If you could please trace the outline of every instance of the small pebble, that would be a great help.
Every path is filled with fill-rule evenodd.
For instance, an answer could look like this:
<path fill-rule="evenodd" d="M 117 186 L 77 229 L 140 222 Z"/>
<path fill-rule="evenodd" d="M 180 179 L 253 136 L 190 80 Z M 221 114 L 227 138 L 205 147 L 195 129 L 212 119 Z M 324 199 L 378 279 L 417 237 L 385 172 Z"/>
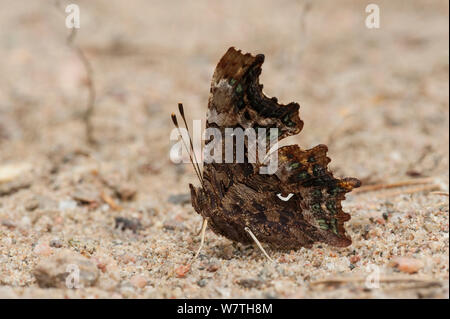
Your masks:
<path fill-rule="evenodd" d="M 43 260 L 36 266 L 33 273 L 40 288 L 71 288 L 67 286 L 67 278 L 70 273 L 75 273 L 79 275 L 73 278 L 77 282 L 69 280 L 69 284 L 76 285 L 80 287 L 87 287 L 95 285 L 98 279 L 99 274 L 96 266 L 88 259 L 79 254 L 73 252 L 69 250 L 59 250 L 57 254 Z"/>
<path fill-rule="evenodd" d="M 129 253 L 125 253 L 125 254 L 119 257 L 120 261 L 122 261 L 124 264 L 133 263 L 136 261 L 136 257 L 133 255 Z"/>
<path fill-rule="evenodd" d="M 177 229 L 182 230 L 186 228 L 183 223 L 183 222 L 178 221 L 174 220 L 168 220 L 163 223 L 163 228 L 167 230 L 175 230 Z"/>
<path fill-rule="evenodd" d="M 60 248 L 64 245 L 63 244 L 61 240 L 56 238 L 57 239 L 52 239 L 50 242 L 50 247 L 59 248 Z"/>
<path fill-rule="evenodd" d="M 133 200 L 137 192 L 136 188 L 133 184 L 126 182 L 123 183 L 114 187 L 114 190 L 116 194 L 121 200 L 125 201 L 129 201 Z"/>
<path fill-rule="evenodd" d="M 76 209 L 77 205 L 77 202 L 73 200 L 63 200 L 59 202 L 59 210 L 63 211 L 72 210 Z"/>
<path fill-rule="evenodd" d="M 261 280 L 255 279 L 251 279 L 251 278 L 249 279 L 243 279 L 237 280 L 237 284 L 244 288 L 258 288 L 262 286 L 263 282 Z"/>
<path fill-rule="evenodd" d="M 175 273 L 177 278 L 184 278 L 189 271 L 190 269 L 190 265 L 182 265 L 177 268 L 176 267 Z"/>
<path fill-rule="evenodd" d="M 231 260 L 234 256 L 234 250 L 232 245 L 228 245 L 224 247 L 223 248 L 222 252 L 221 257 L 227 260 Z"/>
<path fill-rule="evenodd" d="M 102 261 L 98 261 L 96 265 L 98 269 L 102 271 L 102 273 L 105 273 L 107 270 L 107 265 L 106 263 Z"/>
<path fill-rule="evenodd" d="M 77 188 L 73 194 L 72 193 L 72 198 L 82 204 L 88 204 L 96 202 L 99 202 L 100 196 L 100 194 L 95 190 L 88 188 Z"/>
<path fill-rule="evenodd" d="M 33 211 L 39 207 L 39 200 L 35 198 L 33 198 L 28 201 L 27 201 L 25 205 L 25 209 L 28 211 Z"/>
<path fill-rule="evenodd" d="M 1 221 L 1 225 L 4 226 L 9 229 L 12 230 L 16 228 L 16 224 L 10 220 L 6 219 L 4 219 Z"/>
<path fill-rule="evenodd" d="M 349 259 L 352 264 L 356 264 L 361 259 L 360 256 L 356 255 L 354 255 L 349 258 L 351 259 Z"/>
<path fill-rule="evenodd" d="M 53 251 L 47 243 L 40 243 L 36 245 L 33 251 L 36 255 L 41 256 L 49 256 L 51 255 Z"/>
<path fill-rule="evenodd" d="M 130 280 L 131 283 L 134 287 L 139 288 L 143 288 L 147 285 L 147 281 L 146 277 L 145 277 L 141 275 L 134 275 Z"/>
<path fill-rule="evenodd" d="M 220 267 L 216 264 L 212 263 L 213 264 L 208 265 L 207 270 L 209 272 L 216 272 L 219 268 Z"/>
<path fill-rule="evenodd" d="M 123 217 L 116 217 L 115 220 L 115 228 L 123 231 L 128 229 L 132 231 L 135 233 L 140 229 L 143 227 L 138 219 L 130 219 Z"/>
<path fill-rule="evenodd" d="M 19 178 L 30 171 L 32 167 L 33 166 L 29 163 L 17 163 L 13 164 L 9 164 L 1 165 L 0 168 L 0 184 L 10 182 Z"/>

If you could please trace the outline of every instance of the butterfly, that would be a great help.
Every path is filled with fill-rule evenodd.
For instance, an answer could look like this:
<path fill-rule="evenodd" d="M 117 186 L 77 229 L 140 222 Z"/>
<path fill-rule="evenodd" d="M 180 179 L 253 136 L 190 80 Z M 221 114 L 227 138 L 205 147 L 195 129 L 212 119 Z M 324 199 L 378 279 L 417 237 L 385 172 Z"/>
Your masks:
<path fill-rule="evenodd" d="M 341 247 L 349 246 L 352 242 L 344 227 L 344 223 L 350 219 L 350 215 L 342 210 L 341 202 L 345 199 L 345 194 L 360 186 L 361 182 L 355 178 L 336 179 L 328 169 L 327 145 L 321 145 L 305 150 L 296 145 L 282 146 L 276 151 L 278 156 L 278 166 L 273 174 L 260 174 L 261 161 L 238 163 L 228 163 L 221 161 L 204 162 L 202 172 L 197 164 L 194 168 L 201 183 L 200 188 L 190 184 L 192 207 L 203 217 L 201 245 L 195 256 L 199 253 L 204 241 L 205 230 L 208 224 L 212 231 L 233 241 L 248 244 L 255 242 L 270 260 L 261 243 L 265 243 L 275 249 L 284 250 L 295 250 L 303 247 L 310 248 L 316 243 L 324 243 L 332 246 Z M 265 56 L 261 54 L 254 56 L 231 47 L 219 61 L 212 78 L 206 123 L 206 127 L 218 129 L 222 133 L 228 128 L 267 128 L 276 128 L 278 133 L 277 140 L 300 133 L 304 124 L 299 115 L 299 104 L 294 102 L 285 105 L 279 104 L 277 98 L 269 98 L 262 91 L 263 86 L 258 82 Z M 187 128 L 182 104 L 179 104 L 179 111 Z M 250 149 L 246 143 L 245 157 L 247 161 Z M 172 114 L 173 123 L 179 128 L 176 116 Z M 205 148 L 214 141 L 206 139 Z M 191 139 L 189 148 L 193 151 Z"/>

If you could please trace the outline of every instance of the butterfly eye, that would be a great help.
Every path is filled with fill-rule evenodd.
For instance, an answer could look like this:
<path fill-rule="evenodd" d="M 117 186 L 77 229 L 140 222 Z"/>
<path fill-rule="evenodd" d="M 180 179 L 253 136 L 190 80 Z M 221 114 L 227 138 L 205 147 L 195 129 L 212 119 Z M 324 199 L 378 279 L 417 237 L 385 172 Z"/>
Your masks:
<path fill-rule="evenodd" d="M 285 197 L 282 196 L 281 193 L 278 193 L 277 195 L 279 199 L 280 199 L 284 201 L 289 201 L 289 199 L 295 194 L 291 193 L 289 194 Z"/>

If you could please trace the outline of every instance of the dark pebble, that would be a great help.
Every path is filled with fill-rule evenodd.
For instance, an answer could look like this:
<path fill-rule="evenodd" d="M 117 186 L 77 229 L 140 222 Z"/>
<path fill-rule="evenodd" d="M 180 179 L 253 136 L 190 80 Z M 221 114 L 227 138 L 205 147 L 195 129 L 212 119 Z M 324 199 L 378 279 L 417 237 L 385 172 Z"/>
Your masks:
<path fill-rule="evenodd" d="M 241 279 L 237 281 L 237 284 L 244 288 L 257 288 L 261 287 L 263 283 L 261 280 L 255 279 Z"/>
<path fill-rule="evenodd" d="M 128 229 L 132 230 L 135 234 L 140 228 L 141 230 L 142 226 L 139 220 L 135 219 L 130 219 L 122 217 L 116 217 L 115 220 L 115 228 L 120 230 L 124 231 Z"/>
<path fill-rule="evenodd" d="M 185 227 L 183 223 L 175 220 L 167 220 L 169 221 L 165 221 L 163 225 L 163 228 L 167 230 L 173 230 L 177 229 L 181 230 L 185 229 Z"/>
<path fill-rule="evenodd" d="M 51 240 L 49 244 L 51 246 L 49 247 L 60 248 L 63 246 L 62 242 L 58 239 L 55 239 Z"/>

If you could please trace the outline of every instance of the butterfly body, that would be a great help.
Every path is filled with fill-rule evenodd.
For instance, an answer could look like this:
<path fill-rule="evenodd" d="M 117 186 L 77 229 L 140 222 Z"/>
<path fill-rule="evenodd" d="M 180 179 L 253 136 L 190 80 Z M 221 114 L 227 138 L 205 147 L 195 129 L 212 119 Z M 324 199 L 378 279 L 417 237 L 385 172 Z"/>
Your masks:
<path fill-rule="evenodd" d="M 190 185 L 192 204 L 195 210 L 207 220 L 212 231 L 233 241 L 248 244 L 254 242 L 245 227 L 250 229 L 258 240 L 278 249 L 297 249 L 301 247 L 310 247 L 318 241 L 339 247 L 349 246 L 351 242 L 344 229 L 344 223 L 350 219 L 350 215 L 342 211 L 341 201 L 345 199 L 345 194 L 361 184 L 354 178 L 335 179 L 327 167 L 330 160 L 326 155 L 328 148 L 324 145 L 319 145 L 309 150 L 302 150 L 297 144 L 278 148 L 278 165 L 274 174 L 260 174 L 261 162 L 227 163 L 223 161 L 203 164 L 202 188 Z M 245 54 L 231 47 L 217 65 L 212 81 L 208 109 L 206 128 L 215 128 L 224 134 L 226 128 L 255 128 L 278 129 L 278 140 L 299 133 L 303 127 L 303 123 L 298 116 L 299 107 L 298 103 L 278 104 L 277 99 L 265 96 L 259 83 L 259 77 L 264 56 Z M 245 159 L 248 159 L 249 145 L 245 143 Z M 205 145 L 214 141 L 208 140 Z"/>

